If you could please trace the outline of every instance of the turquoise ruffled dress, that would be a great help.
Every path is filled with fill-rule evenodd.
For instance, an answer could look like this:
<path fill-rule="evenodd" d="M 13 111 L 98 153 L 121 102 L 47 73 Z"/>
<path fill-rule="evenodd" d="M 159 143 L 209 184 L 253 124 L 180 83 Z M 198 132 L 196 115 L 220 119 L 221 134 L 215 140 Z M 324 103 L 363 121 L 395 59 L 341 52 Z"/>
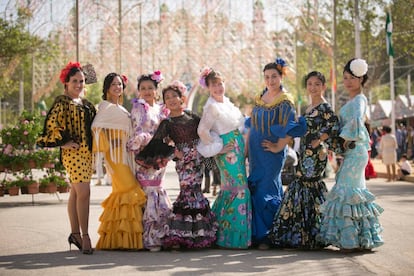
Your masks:
<path fill-rule="evenodd" d="M 374 202 L 375 196 L 366 188 L 365 174 L 365 167 L 368 161 L 369 139 L 369 135 L 364 125 L 364 121 L 367 107 L 367 99 L 363 94 L 359 94 L 342 107 L 339 114 L 340 118 L 341 132 L 340 136 L 346 140 L 351 140 L 356 142 L 355 148 L 347 150 L 344 154 L 344 160 L 336 176 L 336 183 L 328 194 L 325 202 L 321 205 L 320 210 L 323 218 L 320 229 L 319 239 L 327 245 L 333 245 L 340 248 L 347 249 L 371 249 L 379 246 L 383 244 L 383 240 L 380 234 L 382 230 L 378 217 L 384 210 Z"/>

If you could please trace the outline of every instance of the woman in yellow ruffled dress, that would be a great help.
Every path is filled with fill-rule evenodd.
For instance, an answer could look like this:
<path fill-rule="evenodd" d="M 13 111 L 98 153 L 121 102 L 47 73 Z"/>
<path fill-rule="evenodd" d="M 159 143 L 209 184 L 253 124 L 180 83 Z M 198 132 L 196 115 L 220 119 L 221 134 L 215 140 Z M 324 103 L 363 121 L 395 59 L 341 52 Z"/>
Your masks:
<path fill-rule="evenodd" d="M 143 231 L 142 218 L 143 210 L 146 200 L 145 194 L 135 177 L 133 173 L 133 167 L 134 161 L 132 155 L 126 151 L 126 144 L 132 129 L 129 112 L 122 106 L 123 94 L 127 78 L 116 73 L 110 73 L 105 78 L 103 88 L 103 102 L 100 103 L 97 114 L 93 122 L 92 127 L 94 139 L 93 147 L 97 161 L 103 153 L 107 171 L 112 180 L 112 193 L 103 201 L 102 206 L 104 209 L 100 217 L 101 224 L 98 230 L 100 237 L 96 246 L 97 249 L 115 250 L 136 250 L 143 249 Z"/>

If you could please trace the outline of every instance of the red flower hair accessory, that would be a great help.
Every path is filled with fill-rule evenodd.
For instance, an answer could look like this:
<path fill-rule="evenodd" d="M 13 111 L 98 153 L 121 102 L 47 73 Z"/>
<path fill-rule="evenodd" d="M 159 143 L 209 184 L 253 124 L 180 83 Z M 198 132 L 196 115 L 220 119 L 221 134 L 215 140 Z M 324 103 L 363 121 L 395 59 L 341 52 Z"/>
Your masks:
<path fill-rule="evenodd" d="M 60 77 L 60 82 L 61 80 L 62 84 L 65 84 L 66 80 L 66 78 L 72 68 L 81 68 L 81 66 L 79 62 L 72 62 L 70 61 L 66 66 L 65 68 L 61 70 Z"/>
<path fill-rule="evenodd" d="M 121 77 L 125 85 L 127 85 L 128 81 L 128 79 L 125 75 L 121 75 Z"/>

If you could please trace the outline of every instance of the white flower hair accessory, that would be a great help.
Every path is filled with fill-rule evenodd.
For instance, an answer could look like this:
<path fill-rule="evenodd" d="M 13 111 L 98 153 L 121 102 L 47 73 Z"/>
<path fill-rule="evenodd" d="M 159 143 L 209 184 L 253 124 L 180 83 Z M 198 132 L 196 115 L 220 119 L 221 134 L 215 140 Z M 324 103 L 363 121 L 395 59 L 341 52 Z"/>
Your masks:
<path fill-rule="evenodd" d="M 353 75 L 354 75 L 357 77 L 361 77 L 365 75 L 367 73 L 368 69 L 368 65 L 365 60 L 357 58 L 350 62 L 350 69 Z"/>

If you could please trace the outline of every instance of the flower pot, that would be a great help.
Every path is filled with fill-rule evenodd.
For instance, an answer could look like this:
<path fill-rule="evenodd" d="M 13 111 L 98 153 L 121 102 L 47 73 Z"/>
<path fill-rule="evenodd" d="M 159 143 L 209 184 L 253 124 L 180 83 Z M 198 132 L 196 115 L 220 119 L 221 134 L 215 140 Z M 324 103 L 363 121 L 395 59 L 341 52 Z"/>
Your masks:
<path fill-rule="evenodd" d="M 53 183 L 50 183 L 47 185 L 46 186 L 45 192 L 48 193 L 53 193 L 57 192 L 57 187 L 56 183 L 52 182 Z"/>
<path fill-rule="evenodd" d="M 20 187 L 16 186 L 12 186 L 12 187 L 7 188 L 9 196 L 10 195 L 11 196 L 15 196 L 19 195 L 19 193 Z"/>
<path fill-rule="evenodd" d="M 3 164 L 0 164 L 0 172 L 4 172 L 6 168 Z"/>
<path fill-rule="evenodd" d="M 21 187 L 21 193 L 24 194 L 35 194 L 39 193 L 39 183 L 33 182 L 32 183 L 25 186 Z"/>
<path fill-rule="evenodd" d="M 34 160 L 29 160 L 28 163 L 28 167 L 31 169 L 33 169 L 37 167 L 36 161 Z"/>
<path fill-rule="evenodd" d="M 5 189 L 2 187 L 0 187 L 0 197 L 3 197 L 5 193 Z"/>
<path fill-rule="evenodd" d="M 60 192 L 58 193 L 65 193 L 69 192 L 70 188 L 69 186 L 60 186 L 58 188 L 57 186 L 57 190 Z"/>

